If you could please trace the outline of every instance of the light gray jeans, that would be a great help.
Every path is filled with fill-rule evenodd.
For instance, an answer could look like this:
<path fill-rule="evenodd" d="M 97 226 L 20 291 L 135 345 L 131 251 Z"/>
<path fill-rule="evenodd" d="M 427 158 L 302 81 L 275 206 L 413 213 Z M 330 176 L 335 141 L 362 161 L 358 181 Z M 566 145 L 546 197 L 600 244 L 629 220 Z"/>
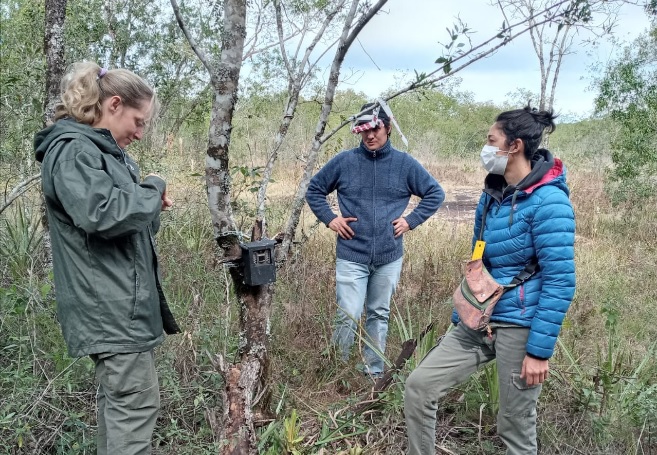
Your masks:
<path fill-rule="evenodd" d="M 540 385 L 528 387 L 524 379 L 520 378 L 522 363 L 526 354 L 525 347 L 529 332 L 529 328 L 513 327 L 495 327 L 491 338 L 484 332 L 476 332 L 460 324 L 443 338 L 442 342 L 431 350 L 407 379 L 405 386 L 404 412 L 407 426 L 409 455 L 435 455 L 436 417 L 440 399 L 452 388 L 464 382 L 481 367 L 496 358 L 500 393 L 497 421 L 497 432 L 507 447 L 507 455 L 532 455 L 537 453 L 536 430 L 536 405 L 541 389 Z"/>
<path fill-rule="evenodd" d="M 151 453 L 151 441 L 160 405 L 158 378 L 155 368 L 154 354 L 151 350 L 139 353 L 117 354 L 103 354 L 89 355 L 96 365 L 95 374 L 99 384 L 97 396 L 98 416 L 97 455 L 145 455 Z"/>
<path fill-rule="evenodd" d="M 365 329 L 367 342 L 363 348 L 366 372 L 373 374 L 381 374 L 384 370 L 384 360 L 378 353 L 385 353 L 390 307 L 390 301 L 400 278 L 403 257 L 390 263 L 378 266 L 357 263 L 337 258 L 336 264 L 336 295 L 338 307 L 333 335 L 332 342 L 339 347 L 343 360 L 348 360 L 359 321 L 364 307 L 366 311 L 366 318 Z"/>

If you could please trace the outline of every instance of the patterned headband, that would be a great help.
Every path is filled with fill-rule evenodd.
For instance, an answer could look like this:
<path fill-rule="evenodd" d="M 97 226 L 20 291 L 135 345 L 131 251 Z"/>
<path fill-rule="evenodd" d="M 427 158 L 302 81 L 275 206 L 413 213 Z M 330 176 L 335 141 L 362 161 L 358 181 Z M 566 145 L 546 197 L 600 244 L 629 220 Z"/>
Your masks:
<path fill-rule="evenodd" d="M 352 121 L 352 127 L 351 132 L 355 134 L 364 131 L 374 129 L 380 126 L 384 126 L 384 122 L 378 117 L 379 109 L 382 108 L 389 118 L 391 122 L 399 133 L 404 144 L 408 147 L 408 140 L 402 132 L 390 108 L 382 98 L 377 100 L 378 105 L 370 115 L 361 115 L 357 117 L 353 116 L 350 120 Z"/>

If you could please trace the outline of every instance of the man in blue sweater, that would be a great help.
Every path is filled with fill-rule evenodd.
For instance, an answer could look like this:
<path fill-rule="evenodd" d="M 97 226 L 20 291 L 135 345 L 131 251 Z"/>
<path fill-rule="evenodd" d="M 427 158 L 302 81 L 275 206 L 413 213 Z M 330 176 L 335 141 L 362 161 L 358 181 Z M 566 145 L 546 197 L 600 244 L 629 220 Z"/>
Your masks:
<path fill-rule="evenodd" d="M 355 119 L 352 132 L 361 135 L 360 147 L 338 153 L 311 179 L 306 197 L 309 206 L 317 218 L 337 234 L 336 265 L 336 292 L 338 308 L 332 341 L 338 348 L 343 360 L 348 360 L 364 304 L 366 309 L 365 339 L 363 371 L 375 378 L 383 375 L 384 365 L 382 355 L 385 351 L 391 298 L 394 292 L 401 273 L 403 249 L 403 234 L 424 222 L 437 211 L 444 199 L 444 191 L 435 179 L 413 157 L 392 147 L 389 138 L 391 130 L 390 118 L 379 105 L 370 103 L 360 109 L 364 113 Z M 335 215 L 327 201 L 327 195 L 337 190 L 340 215 Z M 411 212 L 402 217 L 412 195 L 420 197 L 422 201 Z"/>

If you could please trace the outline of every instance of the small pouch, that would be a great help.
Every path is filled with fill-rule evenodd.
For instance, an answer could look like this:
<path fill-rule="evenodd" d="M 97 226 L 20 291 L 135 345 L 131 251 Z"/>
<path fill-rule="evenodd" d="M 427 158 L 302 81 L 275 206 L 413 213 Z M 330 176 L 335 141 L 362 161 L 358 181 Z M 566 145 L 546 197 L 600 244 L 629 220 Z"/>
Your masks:
<path fill-rule="evenodd" d="M 453 304 L 461 321 L 468 327 L 474 330 L 478 330 L 488 329 L 488 324 L 495 305 L 498 302 L 505 290 L 505 287 L 496 282 L 484 266 L 481 259 L 476 259 L 468 262 L 465 267 L 464 277 L 452 296 Z"/>

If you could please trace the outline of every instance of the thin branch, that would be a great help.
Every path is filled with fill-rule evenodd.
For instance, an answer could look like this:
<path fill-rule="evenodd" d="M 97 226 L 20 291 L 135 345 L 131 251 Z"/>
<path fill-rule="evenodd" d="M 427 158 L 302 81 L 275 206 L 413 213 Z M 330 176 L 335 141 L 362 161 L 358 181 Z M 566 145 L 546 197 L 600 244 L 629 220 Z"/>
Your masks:
<path fill-rule="evenodd" d="M 60 372 L 51 379 L 46 386 L 37 399 L 32 402 L 32 403 L 25 412 L 26 416 L 27 415 L 31 414 L 34 408 L 41 403 L 43 399 L 51 388 L 57 379 L 62 376 L 80 360 L 80 357 L 75 359 Z"/>
<path fill-rule="evenodd" d="M 380 72 L 381 70 L 381 69 L 376 63 L 370 55 L 366 50 L 359 39 L 358 41 L 357 39 L 358 43 L 363 51 L 374 65 Z"/>
<path fill-rule="evenodd" d="M 320 29 L 311 43 L 306 49 L 306 51 L 300 65 L 300 70 L 299 74 L 301 75 L 303 70 L 308 62 L 311 54 L 319 41 L 323 36 L 326 30 L 335 17 L 345 4 L 346 0 L 342 0 L 333 10 L 328 13 L 324 20 Z M 310 74 L 310 68 L 309 71 Z"/>
<path fill-rule="evenodd" d="M 302 178 L 299 184 L 292 203 L 292 211 L 285 228 L 283 240 L 277 254 L 277 259 L 282 261 L 288 253 L 299 221 L 305 195 L 322 143 L 320 139 L 324 133 L 329 116 L 332 109 L 336 88 L 339 81 L 340 71 L 346 55 L 352 43 L 369 21 L 383 6 L 388 0 L 380 0 L 363 15 L 352 30 L 352 26 L 359 0 L 353 0 L 343 28 L 338 46 L 331 66 L 323 104 L 321 110 L 320 117 L 316 126 L 315 135 L 304 170 Z"/>
<path fill-rule="evenodd" d="M 278 46 L 279 44 L 278 40 L 275 42 L 273 42 L 266 45 L 260 48 L 253 49 L 253 48 L 247 53 L 244 54 L 243 61 L 244 61 L 256 55 L 274 47 Z M 290 35 L 282 39 L 285 41 L 289 41 L 297 35 Z"/>
<path fill-rule="evenodd" d="M 288 98 L 286 108 L 268 158 L 258 192 L 257 199 L 257 219 L 263 221 L 265 216 L 265 201 L 267 188 L 272 176 L 274 165 L 278 158 L 278 154 L 295 114 L 301 90 L 312 73 L 314 63 L 306 70 L 310 56 L 317 44 L 324 35 L 329 26 L 341 9 L 346 0 L 341 0 L 332 11 L 327 14 L 312 41 L 307 47 L 302 60 L 298 64 L 296 76 L 286 54 L 282 39 L 280 43 L 281 51 L 288 74 Z M 282 38 L 283 30 L 280 0 L 275 0 L 274 4 L 276 12 L 277 27 L 279 38 Z"/>
<path fill-rule="evenodd" d="M 292 78 L 293 71 L 287 56 L 287 53 L 284 46 L 283 33 L 283 24 L 282 20 L 280 0 L 274 0 L 273 5 L 274 5 L 276 20 L 277 27 L 277 31 L 279 38 L 280 51 L 288 74 L 288 77 Z"/>
<path fill-rule="evenodd" d="M 357 37 L 362 30 L 367 24 L 379 11 L 388 0 L 379 0 L 376 4 L 369 9 L 366 14 L 361 17 L 358 21 L 356 25 L 349 35 L 343 46 L 348 50 L 351 46 L 353 42 Z M 345 52 L 346 55 L 346 49 Z"/>
<path fill-rule="evenodd" d="M 572 44 L 574 38 L 572 35 L 570 38 L 570 43 L 566 44 L 566 41 L 568 36 L 567 31 L 563 37 L 555 66 L 549 100 L 547 107 L 551 109 L 553 107 L 556 88 L 558 78 L 560 71 L 560 69 L 564 55 L 566 55 L 566 50 L 569 49 Z"/>
<path fill-rule="evenodd" d="M 176 19 L 191 48 L 208 71 L 214 86 L 217 82 L 215 70 L 209 61 L 205 53 L 198 45 L 188 29 L 180 11 L 176 0 L 170 0 Z"/>
<path fill-rule="evenodd" d="M 309 67 L 305 77 L 304 79 L 310 78 L 309 77 L 311 76 L 314 69 L 325 55 L 339 42 L 339 39 L 336 39 L 335 41 L 328 46 L 326 48 L 315 60 Z M 305 80 L 304 80 L 303 85 L 305 85 Z"/>
<path fill-rule="evenodd" d="M 246 38 L 244 47 L 246 49 L 250 47 L 249 51 L 245 52 L 248 54 L 252 52 L 257 42 L 258 36 L 260 32 L 264 26 L 261 24 L 262 12 L 262 8 L 260 4 L 259 5 L 258 12 L 256 17 L 257 17 L 255 26 L 253 28 L 253 33 L 251 38 Z"/>
<path fill-rule="evenodd" d="M 461 66 L 447 74 L 434 79 L 428 79 L 432 75 L 444 70 L 445 65 L 441 66 L 427 75 L 427 79 L 423 82 L 411 84 L 408 90 L 401 90 L 389 98 L 391 99 L 407 91 L 433 84 L 438 81 L 443 79 L 447 76 L 453 74 L 457 71 L 468 66 L 475 61 L 479 60 L 485 56 L 489 55 L 498 49 L 507 44 L 514 39 L 535 27 L 552 21 L 560 15 L 555 15 L 547 18 L 539 22 L 531 22 L 534 24 L 527 27 L 514 35 L 511 35 L 505 38 L 502 43 L 494 47 L 493 49 L 479 55 L 467 64 Z M 572 1 L 570 0 L 560 0 L 559 2 L 546 8 L 537 14 L 529 18 L 516 23 L 507 27 L 506 30 L 510 31 L 519 26 L 527 23 L 531 21 L 536 17 L 549 13 L 552 10 Z M 486 47 L 492 42 L 500 38 L 496 35 L 453 59 L 450 63 L 453 64 L 468 57 L 480 49 Z"/>
<path fill-rule="evenodd" d="M 9 194 L 6 199 L 4 204 L 0 208 L 0 214 L 2 214 L 13 202 L 15 200 L 27 191 L 32 183 L 41 178 L 41 173 L 34 175 L 19 183 Z"/>

